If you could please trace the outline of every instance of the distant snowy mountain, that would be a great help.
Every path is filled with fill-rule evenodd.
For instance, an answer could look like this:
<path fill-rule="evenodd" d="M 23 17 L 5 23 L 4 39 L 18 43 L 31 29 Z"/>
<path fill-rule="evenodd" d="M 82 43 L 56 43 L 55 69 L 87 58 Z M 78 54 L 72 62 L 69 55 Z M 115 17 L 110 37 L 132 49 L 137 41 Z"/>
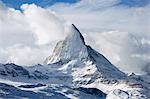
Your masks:
<path fill-rule="evenodd" d="M 14 78 L 18 78 L 16 79 L 20 78 L 35 79 L 48 79 L 48 76 L 43 74 L 39 71 L 36 70 L 32 72 L 28 72 L 30 71 L 28 70 L 23 67 L 16 65 L 12 63 L 8 64 L 0 64 L 0 77 L 8 78 L 9 79 Z"/>
<path fill-rule="evenodd" d="M 64 41 L 59 41 L 54 50 L 52 55 L 48 57 L 45 61 L 46 65 L 37 65 L 30 67 L 24 67 L 18 66 L 14 64 L 0 64 L 0 97 L 5 98 L 14 98 L 18 99 L 22 98 L 37 99 L 56 99 L 60 98 L 69 99 L 67 98 L 76 99 L 106 99 L 104 98 L 111 99 L 146 99 L 150 98 L 150 83 L 147 76 L 138 76 L 134 74 L 128 75 L 122 72 L 118 69 L 101 54 L 96 51 L 89 46 L 85 44 L 84 38 L 78 29 L 72 23 L 72 25 L 69 31 L 68 30 L 69 34 Z"/>

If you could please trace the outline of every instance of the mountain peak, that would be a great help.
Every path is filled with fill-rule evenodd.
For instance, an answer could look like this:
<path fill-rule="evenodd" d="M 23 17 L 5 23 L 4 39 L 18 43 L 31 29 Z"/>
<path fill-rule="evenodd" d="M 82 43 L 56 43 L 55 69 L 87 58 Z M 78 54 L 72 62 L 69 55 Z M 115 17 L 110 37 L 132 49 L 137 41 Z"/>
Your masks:
<path fill-rule="evenodd" d="M 85 44 L 84 38 L 81 33 L 76 27 L 74 24 L 72 24 L 68 31 L 68 35 L 64 41 L 62 41 L 58 42 L 54 50 L 52 55 L 46 59 L 45 63 L 48 64 L 58 63 L 65 64 L 71 61 L 77 60 L 80 64 L 80 62 L 84 64 L 85 68 L 86 66 L 87 65 L 83 63 L 87 63 L 87 61 L 90 61 L 92 66 L 92 64 L 94 64 L 96 65 L 95 69 L 103 75 L 103 76 L 117 78 L 117 79 L 123 77 L 124 77 L 124 73 L 123 73 L 107 60 L 103 55 L 99 53 L 95 50 L 89 46 Z M 113 75 L 109 75 L 110 71 Z M 93 66 L 92 68 L 94 68 Z M 118 75 L 119 73 L 119 77 Z M 113 71 L 115 72 L 112 72 Z"/>
<path fill-rule="evenodd" d="M 72 24 L 68 31 L 66 32 L 68 32 L 68 36 L 66 37 L 64 41 L 62 41 L 58 42 L 54 50 L 52 55 L 46 59 L 46 63 L 48 64 L 55 63 L 61 61 L 66 61 L 74 59 L 78 59 L 76 58 L 81 59 L 87 57 L 88 57 L 88 55 L 87 48 L 85 43 L 84 38 L 81 33 L 76 27 L 74 24 Z"/>
<path fill-rule="evenodd" d="M 78 28 L 73 24 L 72 25 L 73 27 L 77 32 L 79 34 L 80 38 L 85 45 L 85 41 L 84 38 Z"/>

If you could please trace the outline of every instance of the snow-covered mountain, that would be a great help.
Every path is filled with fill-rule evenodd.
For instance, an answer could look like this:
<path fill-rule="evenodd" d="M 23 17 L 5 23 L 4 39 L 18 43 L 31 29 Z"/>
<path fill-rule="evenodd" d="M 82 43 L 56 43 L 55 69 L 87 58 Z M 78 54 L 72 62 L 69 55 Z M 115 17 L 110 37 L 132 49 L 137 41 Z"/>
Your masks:
<path fill-rule="evenodd" d="M 118 79 L 122 79 L 126 77 L 126 75 L 109 62 L 104 56 L 100 54 L 89 46 L 85 44 L 84 38 L 83 37 L 78 29 L 77 29 L 73 24 L 70 30 L 70 33 L 66 38 L 64 41 L 60 41 L 56 46 L 52 55 L 46 59 L 46 63 L 50 65 L 53 64 L 62 64 L 55 67 L 59 69 L 56 69 L 61 71 L 59 72 L 64 72 L 70 76 L 73 77 L 73 81 L 77 83 L 77 84 L 81 83 L 82 84 L 89 84 L 99 79 L 100 80 L 105 83 L 116 83 Z M 105 78 L 106 82 L 104 80 Z M 111 71 L 111 75 L 110 73 Z M 81 79 L 83 80 L 80 80 Z"/>
<path fill-rule="evenodd" d="M 59 41 L 54 50 L 52 55 L 45 59 L 45 65 L 37 65 L 30 67 L 23 67 L 13 64 L 0 64 L 0 97 L 5 98 L 21 98 L 26 97 L 34 99 L 49 99 L 53 98 L 55 99 L 62 98 L 67 99 L 65 98 L 78 99 L 106 99 L 104 98 L 111 99 L 146 99 L 150 98 L 150 83 L 145 76 L 138 76 L 134 74 L 128 75 L 122 72 L 112 64 L 102 55 L 85 43 L 84 38 L 78 29 L 72 24 L 68 34 L 69 34 L 64 41 Z M 10 91 L 14 89 L 14 92 Z"/>

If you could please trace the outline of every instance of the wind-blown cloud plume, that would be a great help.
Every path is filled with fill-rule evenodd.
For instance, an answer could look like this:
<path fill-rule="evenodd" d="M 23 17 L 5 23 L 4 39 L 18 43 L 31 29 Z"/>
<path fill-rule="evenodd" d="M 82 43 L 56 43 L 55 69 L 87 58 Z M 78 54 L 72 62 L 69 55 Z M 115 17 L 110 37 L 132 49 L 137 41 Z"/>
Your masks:
<path fill-rule="evenodd" d="M 4 4 L 0 3 L 0 52 L 0 62 L 2 63 L 13 62 L 20 65 L 31 65 L 43 62 L 45 58 L 49 55 L 56 41 L 63 39 L 64 35 L 64 31 L 63 20 L 58 18 L 56 14 L 53 12 L 37 6 L 33 4 L 31 5 L 26 4 L 22 6 L 22 11 L 16 10 L 15 9 L 6 7 Z"/>

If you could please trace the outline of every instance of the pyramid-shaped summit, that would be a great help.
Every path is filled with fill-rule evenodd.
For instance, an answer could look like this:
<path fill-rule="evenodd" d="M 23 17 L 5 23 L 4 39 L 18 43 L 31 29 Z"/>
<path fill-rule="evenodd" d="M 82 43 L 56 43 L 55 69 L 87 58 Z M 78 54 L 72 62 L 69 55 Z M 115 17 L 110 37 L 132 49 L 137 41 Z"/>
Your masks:
<path fill-rule="evenodd" d="M 54 50 L 52 55 L 46 59 L 46 63 L 49 64 L 56 63 L 62 61 L 60 62 L 71 60 L 78 58 L 78 59 L 82 59 L 88 57 L 88 53 L 87 48 L 85 44 L 84 38 L 80 32 L 75 26 L 73 23 L 70 29 L 69 28 L 69 33 L 67 34 L 69 34 L 64 41 L 62 41 L 58 42 Z"/>
<path fill-rule="evenodd" d="M 120 77 L 124 76 L 124 73 L 123 73 L 107 60 L 103 55 L 99 53 L 89 46 L 85 44 L 84 38 L 79 30 L 72 24 L 72 25 L 69 31 L 69 34 L 64 41 L 62 41 L 58 42 L 51 56 L 47 58 L 45 62 L 48 64 L 59 63 L 65 64 L 69 62 L 69 61 L 76 60 L 79 62 L 77 63 L 82 63 L 82 65 L 86 67 L 86 63 L 91 62 L 91 65 L 95 64 L 97 71 L 103 74 L 104 75 L 109 76 L 107 75 L 111 72 L 112 73 L 111 77 L 117 77 L 118 79 L 118 73 Z"/>

